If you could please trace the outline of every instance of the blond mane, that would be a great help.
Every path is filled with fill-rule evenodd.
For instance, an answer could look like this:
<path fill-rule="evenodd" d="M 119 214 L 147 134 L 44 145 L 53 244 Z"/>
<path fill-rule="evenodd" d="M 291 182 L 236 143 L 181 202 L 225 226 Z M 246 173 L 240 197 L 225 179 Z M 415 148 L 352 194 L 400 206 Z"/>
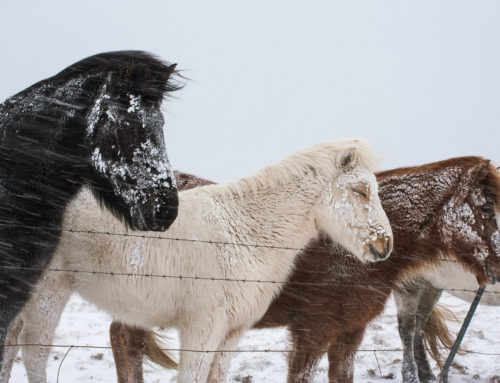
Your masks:
<path fill-rule="evenodd" d="M 261 189 L 294 182 L 308 173 L 312 173 L 330 178 L 339 172 L 340 167 L 337 160 L 340 155 L 351 150 L 353 157 L 350 167 L 364 167 L 373 172 L 380 160 L 374 153 L 370 145 L 365 140 L 344 138 L 323 142 L 302 150 L 291 155 L 276 164 L 265 167 L 253 175 L 225 184 L 209 185 L 197 188 L 190 192 L 204 194 L 220 194 L 226 197 L 231 195 L 238 196 Z"/>

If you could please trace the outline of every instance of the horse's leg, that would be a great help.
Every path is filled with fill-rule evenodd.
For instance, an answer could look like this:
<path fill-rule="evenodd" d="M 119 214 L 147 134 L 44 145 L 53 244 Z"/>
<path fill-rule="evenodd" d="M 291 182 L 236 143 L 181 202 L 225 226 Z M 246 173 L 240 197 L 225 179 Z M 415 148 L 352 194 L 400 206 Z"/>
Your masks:
<path fill-rule="evenodd" d="M 435 288 L 429 284 L 427 288 L 423 288 L 420 291 L 420 295 L 418 305 L 418 310 L 416 316 L 416 329 L 414 343 L 414 348 L 415 358 L 417 365 L 419 378 L 421 383 L 426 383 L 434 381 L 436 379 L 433 373 L 428 360 L 424 345 L 424 331 L 427 323 L 435 306 L 442 294 L 442 290 Z"/>
<path fill-rule="evenodd" d="M 20 348 L 19 343 L 19 335 L 23 327 L 23 322 L 19 315 L 15 320 L 10 327 L 7 338 L 6 344 L 7 344 L 5 352 L 3 361 L 0 372 L 0 383 L 6 383 L 9 381 L 10 375 L 15 359 Z"/>
<path fill-rule="evenodd" d="M 181 351 L 179 364 L 178 383 L 204 383 L 207 381 L 212 361 L 214 357 L 214 352 L 225 337 L 226 330 L 221 328 L 224 324 L 218 323 L 218 327 L 209 325 L 215 321 L 208 320 L 205 322 L 197 321 L 189 322 L 189 326 L 184 326 L 180 328 L 181 349 L 186 351 Z"/>
<path fill-rule="evenodd" d="M 412 288 L 394 288 L 394 295 L 398 311 L 398 328 L 403 347 L 403 355 L 402 374 L 404 383 L 419 383 L 418 374 L 418 368 L 416 364 L 414 353 L 414 341 L 416 325 L 416 315 L 418 307 L 419 293 L 419 285 L 413 285 Z"/>
<path fill-rule="evenodd" d="M 46 376 L 46 368 L 54 335 L 62 313 L 73 291 L 73 287 L 69 276 L 60 272 L 48 272 L 45 276 L 40 279 L 30 299 L 24 308 L 20 315 L 24 323 L 22 330 L 19 336 L 20 342 L 28 346 L 22 346 L 23 360 L 30 383 L 44 383 L 47 381 Z"/>
<path fill-rule="evenodd" d="M 292 351 L 288 356 L 288 383 L 308 383 L 313 382 L 317 366 L 322 356 L 327 350 L 329 342 L 327 334 L 322 330 L 302 331 L 294 328 L 290 328 L 290 333 L 292 340 Z M 304 328 L 309 328 L 314 327 L 304 324 Z"/>
<path fill-rule="evenodd" d="M 144 330 L 136 327 L 130 327 L 114 320 L 110 327 L 110 337 L 117 374 L 118 383 L 144 383 L 143 372 L 143 359 L 146 339 Z"/>
<path fill-rule="evenodd" d="M 353 383 L 354 375 L 354 358 L 364 336 L 365 328 L 363 328 L 358 330 L 344 333 L 337 337 L 331 344 L 328 351 L 329 368 L 329 372 L 328 374 L 330 383 Z"/>
<path fill-rule="evenodd" d="M 30 281 L 36 279 L 31 276 L 22 274 L 24 270 L 9 270 L 13 275 L 5 275 L 5 272 L 0 271 L 0 288 L 5 290 L 0 292 L 0 368 L 8 367 L 3 362 L 7 352 L 5 346 L 7 343 L 9 329 L 18 316 L 29 297 L 31 290 Z M 0 270 L 3 265 L 0 259 Z M 26 281 L 21 280 L 25 275 L 26 277 Z"/>
<path fill-rule="evenodd" d="M 238 343 L 242 333 L 244 329 L 238 328 L 237 329 L 233 329 L 227 333 L 225 338 L 223 342 L 219 345 L 218 350 L 228 350 L 228 352 L 219 352 L 215 353 L 214 357 L 211 364 L 209 377 L 207 381 L 209 383 L 222 383 L 227 381 L 227 376 L 231 360 L 234 354 L 233 350 L 236 350 Z"/>
<path fill-rule="evenodd" d="M 0 226 L 0 357 L 0 368 L 3 360 L 5 349 L 4 345 L 8 335 L 8 331 L 11 325 L 27 303 L 45 268 L 49 262 L 57 241 L 53 239 L 61 234 L 58 230 L 43 230 L 38 227 L 53 226 L 49 223 L 44 221 L 45 217 L 38 216 L 32 221 L 33 217 L 28 214 L 23 219 L 27 221 L 15 221 L 8 218 L 14 225 L 10 225 L 3 221 Z M 6 207 L 3 200 L 2 209 Z M 6 212 L 7 216 L 1 216 L 6 217 L 12 213 Z M 19 226 L 13 223 L 21 223 Z"/>
<path fill-rule="evenodd" d="M 128 376 L 129 371 L 128 371 L 125 360 L 126 359 L 125 355 L 124 344 L 121 332 L 122 324 L 121 322 L 113 321 L 110 326 L 109 333 L 110 331 L 110 341 L 114 358 L 117 375 L 117 379 L 118 383 L 126 383 L 129 381 Z"/>

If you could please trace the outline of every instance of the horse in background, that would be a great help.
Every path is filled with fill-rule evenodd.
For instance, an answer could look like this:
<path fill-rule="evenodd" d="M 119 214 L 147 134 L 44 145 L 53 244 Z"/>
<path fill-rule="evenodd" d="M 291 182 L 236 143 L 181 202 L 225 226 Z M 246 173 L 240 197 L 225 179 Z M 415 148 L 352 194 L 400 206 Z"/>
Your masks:
<path fill-rule="evenodd" d="M 73 64 L 54 76 L 37 83 L 6 100 L 0 108 L 0 362 L 3 358 L 5 338 L 10 324 L 20 311 L 29 297 L 32 289 L 50 260 L 60 237 L 64 209 L 84 185 L 90 188 L 95 198 L 130 229 L 162 231 L 168 228 L 176 217 L 178 201 L 176 186 L 166 152 L 163 134 L 163 116 L 160 108 L 163 98 L 180 87 L 172 80 L 176 66 L 167 64 L 147 53 L 138 51 L 119 51 L 94 55 Z"/>
<path fill-rule="evenodd" d="M 441 348 L 448 349 L 453 345 L 454 337 L 449 330 L 445 321 L 436 305 L 442 294 L 443 290 L 451 290 L 449 293 L 471 303 L 475 295 L 474 291 L 480 287 L 475 276 L 466 269 L 457 264 L 442 265 L 422 274 L 413 276 L 410 280 L 394 290 L 394 294 L 398 313 L 399 332 L 403 346 L 403 359 L 407 366 L 406 368 L 410 373 L 404 376 L 404 382 L 417 383 L 428 383 L 436 381 L 430 365 L 426 351 L 427 350 L 432 358 L 442 367 Z M 480 304 L 494 306 L 500 306 L 500 285 L 487 285 Z M 440 343 L 443 347 L 439 347 Z"/>
<path fill-rule="evenodd" d="M 309 243 L 308 248 L 300 254 L 288 282 L 260 321 L 255 324 L 255 328 L 287 326 L 291 334 L 293 352 L 289 353 L 288 382 L 312 382 L 318 362 L 324 353 L 328 352 L 330 382 L 353 382 L 355 354 L 361 343 L 367 324 L 381 314 L 392 290 L 417 273 L 432 272 L 435 267 L 459 264 L 474 274 L 480 283 L 488 281 L 492 272 L 498 270 L 499 261 L 496 240 L 499 234 L 495 211 L 498 211 L 500 191 L 499 172 L 489 161 L 479 157 L 461 157 L 415 167 L 395 169 L 377 174 L 380 190 L 379 195 L 394 232 L 395 249 L 389 259 L 375 264 L 363 264 L 327 236 L 322 236 Z M 176 367 L 172 359 L 161 352 L 152 333 L 113 322 L 111 329 L 111 337 L 120 383 L 130 382 L 130 378 L 139 376 L 143 355 L 167 368 Z M 404 380 L 413 371 L 408 372 L 406 359 L 403 364 Z M 433 314 L 439 320 L 439 313 L 436 309 Z"/>
<path fill-rule="evenodd" d="M 371 170 L 374 165 L 373 155 L 366 145 L 356 140 L 338 140 L 309 148 L 242 180 L 224 185 L 210 185 L 180 192 L 179 217 L 169 229 L 169 237 L 189 239 L 195 234 L 197 241 L 174 241 L 160 238 L 142 238 L 81 233 L 64 233 L 52 265 L 73 269 L 123 273 L 182 275 L 183 278 L 114 277 L 109 275 L 73 274 L 74 280 L 65 285 L 64 274 L 47 272 L 22 314 L 24 331 L 37 326 L 43 330 L 58 324 L 48 324 L 46 312 L 60 312 L 66 303 L 52 299 L 52 292 L 75 289 L 84 297 L 107 311 L 117 320 L 149 330 L 154 326 L 179 328 L 182 350 L 228 350 L 235 346 L 242 332 L 260 318 L 282 285 L 270 282 L 284 280 L 292 269 L 297 252 L 293 249 L 302 247 L 321 232 L 326 233 L 350 249 L 362 262 L 382 260 L 388 257 L 392 247 L 391 229 L 379 201 L 377 183 Z M 232 353 L 213 353 L 181 351 L 178 382 L 224 382 Z M 67 210 L 65 226 L 84 230 L 120 232 L 120 224 L 104 211 L 99 211 L 83 193 Z M 239 242 L 258 246 L 238 246 Z"/>

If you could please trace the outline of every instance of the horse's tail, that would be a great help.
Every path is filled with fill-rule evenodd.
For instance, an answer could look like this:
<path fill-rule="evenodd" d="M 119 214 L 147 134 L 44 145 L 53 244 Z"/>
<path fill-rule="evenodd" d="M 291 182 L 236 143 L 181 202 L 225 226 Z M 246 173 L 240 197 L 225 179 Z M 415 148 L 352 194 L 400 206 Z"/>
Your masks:
<path fill-rule="evenodd" d="M 178 364 L 174 360 L 171 355 L 160 347 L 160 340 L 163 344 L 168 343 L 168 339 L 152 330 L 145 330 L 145 342 L 144 357 L 149 361 L 157 364 L 167 369 L 178 369 Z"/>
<path fill-rule="evenodd" d="M 430 356 L 437 362 L 440 368 L 443 368 L 442 361 L 443 363 L 441 351 L 444 349 L 447 350 L 451 348 L 455 340 L 446 323 L 447 320 L 458 322 L 458 320 L 452 311 L 443 306 L 438 304 L 433 310 L 424 330 L 424 341 L 425 347 L 429 352 Z"/>

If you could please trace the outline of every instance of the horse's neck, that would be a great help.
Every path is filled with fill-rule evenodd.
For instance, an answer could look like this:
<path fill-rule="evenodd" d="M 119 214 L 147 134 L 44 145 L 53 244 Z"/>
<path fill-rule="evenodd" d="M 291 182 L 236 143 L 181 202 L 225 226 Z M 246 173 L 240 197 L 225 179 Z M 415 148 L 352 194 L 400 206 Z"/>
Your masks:
<path fill-rule="evenodd" d="M 452 172 L 453 168 L 426 173 L 411 172 L 404 174 L 386 174 L 383 178 L 379 178 L 379 193 L 382 204 L 387 214 L 396 237 L 414 238 L 421 237 L 421 232 L 430 229 L 442 213 L 442 208 L 454 192 L 461 175 L 460 171 Z"/>
<path fill-rule="evenodd" d="M 444 213 L 444 208 L 456 191 L 460 181 L 461 173 L 457 168 L 445 168 L 426 173 L 409 172 L 405 174 L 394 174 L 386 173 L 379 181 L 381 202 L 391 223 L 395 239 L 395 251 L 387 261 L 392 274 L 387 276 L 382 270 L 378 273 L 394 280 L 426 271 L 435 267 L 436 260 L 442 257 L 439 251 L 443 244 L 436 232 L 440 221 Z"/>
<path fill-rule="evenodd" d="M 5 102 L 0 110 L 0 150 L 2 175 L 11 187 L 13 195 L 19 194 L 17 188 L 39 196 L 38 200 L 40 204 L 47 200 L 54 204 L 54 200 L 60 200 L 62 204 L 74 196 L 78 189 L 74 184 L 81 181 L 77 175 L 81 172 L 82 159 L 90 156 L 90 148 L 83 144 L 85 137 L 85 107 L 79 104 L 82 92 L 83 77 L 78 77 L 58 86 L 47 80 L 35 84 L 13 96 Z"/>
<path fill-rule="evenodd" d="M 255 190 L 250 190 L 232 194 L 224 190 L 225 185 L 215 185 L 198 188 L 179 193 L 180 201 L 178 217 L 168 232 L 177 232 L 181 235 L 195 235 L 198 239 L 258 244 L 273 246 L 302 247 L 316 235 L 312 213 L 318 194 L 313 182 L 307 182 L 307 186 L 293 183 L 271 187 L 260 187 Z M 193 226 L 197 228 L 197 232 L 192 230 Z"/>

